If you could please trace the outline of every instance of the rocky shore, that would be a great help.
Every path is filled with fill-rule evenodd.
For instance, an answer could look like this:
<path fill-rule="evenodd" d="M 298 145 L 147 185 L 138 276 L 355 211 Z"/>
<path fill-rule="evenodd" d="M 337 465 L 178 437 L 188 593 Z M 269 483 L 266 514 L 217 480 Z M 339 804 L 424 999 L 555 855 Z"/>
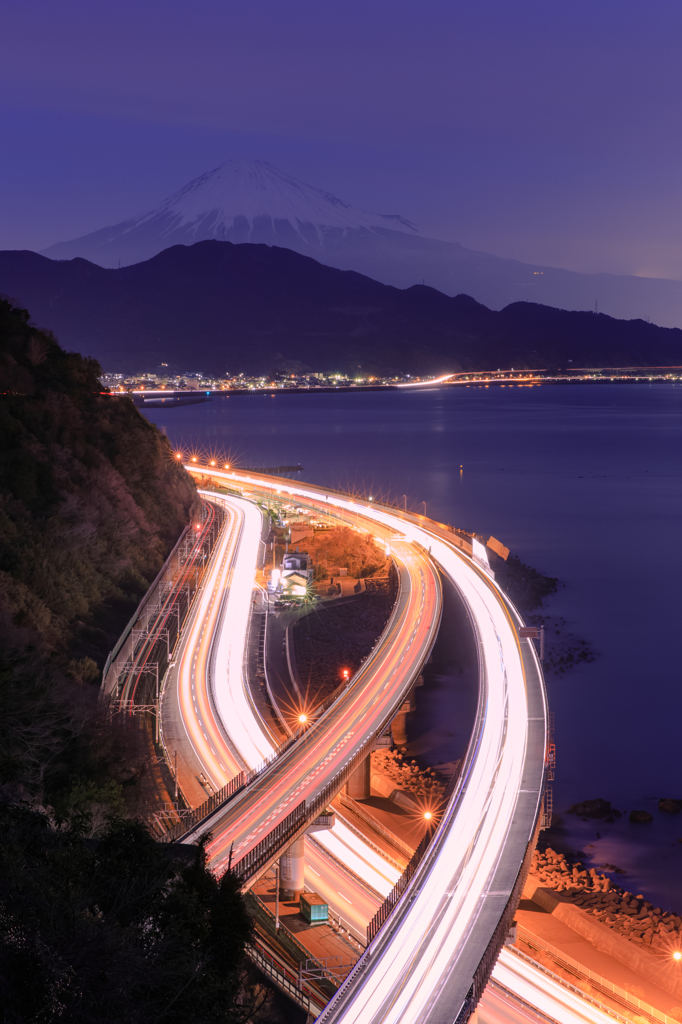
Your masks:
<path fill-rule="evenodd" d="M 544 887 L 561 893 L 563 899 L 573 903 L 633 943 L 669 954 L 682 949 L 682 916 L 654 907 L 650 902 L 619 887 L 605 874 L 600 875 L 595 868 L 585 869 L 580 861 L 570 862 L 565 855 L 548 848 L 544 853 L 536 851 L 532 859 L 531 873 Z M 612 865 L 603 865 L 610 870 L 618 870 Z"/>

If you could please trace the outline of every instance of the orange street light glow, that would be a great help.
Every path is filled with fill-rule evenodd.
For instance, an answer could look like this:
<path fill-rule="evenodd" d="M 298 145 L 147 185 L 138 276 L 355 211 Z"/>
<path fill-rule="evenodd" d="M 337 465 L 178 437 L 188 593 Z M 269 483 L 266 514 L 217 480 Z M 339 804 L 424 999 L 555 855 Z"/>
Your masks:
<path fill-rule="evenodd" d="M 432 813 L 430 811 L 426 811 L 424 814 L 424 818 L 429 821 L 432 817 Z"/>
<path fill-rule="evenodd" d="M 673 959 L 677 961 L 682 960 L 682 952 L 676 950 L 673 954 Z"/>
<path fill-rule="evenodd" d="M 303 713 L 298 716 L 298 721 L 302 724 L 304 724 L 307 720 L 307 715 Z"/>

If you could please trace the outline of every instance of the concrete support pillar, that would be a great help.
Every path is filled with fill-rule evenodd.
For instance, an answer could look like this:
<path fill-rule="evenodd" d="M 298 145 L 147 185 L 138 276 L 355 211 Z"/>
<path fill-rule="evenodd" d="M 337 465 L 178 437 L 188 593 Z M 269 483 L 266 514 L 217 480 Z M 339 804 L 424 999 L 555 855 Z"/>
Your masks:
<path fill-rule="evenodd" d="M 304 875 L 305 863 L 304 836 L 300 835 L 291 845 L 279 859 L 280 871 L 280 892 L 283 900 L 296 900 L 304 890 Z"/>
<path fill-rule="evenodd" d="M 349 797 L 358 800 L 368 799 L 371 794 L 370 786 L 371 770 L 371 762 L 369 754 L 354 773 L 349 778 L 346 786 L 346 790 Z"/>

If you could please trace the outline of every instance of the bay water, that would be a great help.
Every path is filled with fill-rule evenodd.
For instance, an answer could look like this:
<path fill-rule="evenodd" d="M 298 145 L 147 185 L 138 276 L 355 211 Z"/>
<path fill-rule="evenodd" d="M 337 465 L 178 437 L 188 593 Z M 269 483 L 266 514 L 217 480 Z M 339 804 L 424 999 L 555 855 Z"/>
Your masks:
<path fill-rule="evenodd" d="M 145 414 L 166 432 L 173 445 L 253 468 L 302 464 L 300 479 L 380 498 L 389 497 L 438 520 L 498 538 L 526 563 L 560 580 L 559 592 L 548 599 L 542 612 L 567 621 L 562 628 L 591 643 L 597 658 L 547 682 L 556 725 L 557 775 L 554 790 L 556 822 L 549 836 L 553 846 L 582 852 L 588 866 L 612 863 L 624 870 L 618 882 L 667 909 L 682 911 L 682 816 L 659 811 L 658 797 L 682 798 L 681 744 L 682 738 L 682 384 L 613 384 L 563 386 L 450 388 L 399 391 L 233 395 L 186 407 L 145 409 Z M 566 814 L 570 804 L 597 797 L 608 799 L 621 811 L 649 810 L 655 821 L 631 825 L 626 814 L 611 825 Z"/>

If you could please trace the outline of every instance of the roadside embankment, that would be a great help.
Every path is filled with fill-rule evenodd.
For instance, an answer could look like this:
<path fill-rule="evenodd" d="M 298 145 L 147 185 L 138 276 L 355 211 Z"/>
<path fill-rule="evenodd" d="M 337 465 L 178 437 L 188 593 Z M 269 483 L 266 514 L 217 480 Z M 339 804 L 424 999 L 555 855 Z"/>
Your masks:
<path fill-rule="evenodd" d="M 647 901 L 621 889 L 605 875 L 599 875 L 595 869 L 585 870 L 579 862 L 572 864 L 564 856 L 548 849 L 545 854 L 535 853 L 524 891 L 524 899 L 532 902 L 589 942 L 597 950 L 608 955 L 645 979 L 651 981 L 682 1003 L 682 976 L 681 963 L 674 960 L 673 954 L 682 949 L 682 917 L 653 906 Z M 525 919 L 522 924 L 532 930 L 532 926 Z"/>

